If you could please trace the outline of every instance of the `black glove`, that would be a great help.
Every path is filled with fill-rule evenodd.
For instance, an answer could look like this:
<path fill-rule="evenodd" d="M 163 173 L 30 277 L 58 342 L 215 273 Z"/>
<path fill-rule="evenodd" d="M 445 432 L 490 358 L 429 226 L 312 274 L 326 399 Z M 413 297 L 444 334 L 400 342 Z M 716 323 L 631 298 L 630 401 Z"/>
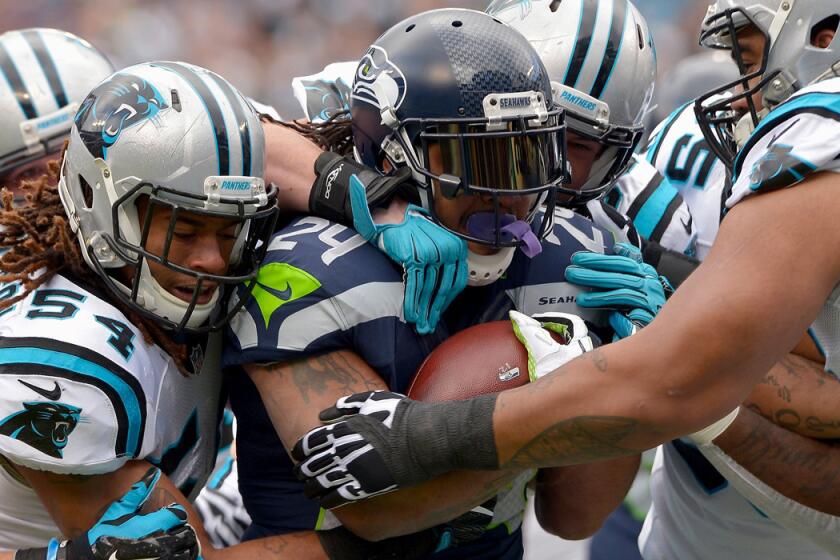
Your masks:
<path fill-rule="evenodd" d="M 408 167 L 399 168 L 393 175 L 385 176 L 356 162 L 352 157 L 344 157 L 331 152 L 323 152 L 315 162 L 316 179 L 311 190 L 309 201 L 309 209 L 312 214 L 352 227 L 354 223 L 353 214 L 349 196 L 350 178 L 355 174 L 364 185 L 369 208 L 386 207 L 398 191 L 408 191 L 404 187 L 410 186 L 413 182 L 411 171 Z"/>
<path fill-rule="evenodd" d="M 336 423 L 313 430 L 298 441 L 292 451 L 292 458 L 300 463 L 295 472 L 306 481 L 305 491 L 308 497 L 319 499 L 323 507 L 331 508 L 423 482 L 454 469 L 498 469 L 498 460 L 493 432 L 492 417 L 497 395 L 487 395 L 465 401 L 430 403 L 413 401 L 399 394 L 381 391 L 361 393 L 339 399 L 336 405 L 323 411 L 320 416 L 322 421 Z"/>

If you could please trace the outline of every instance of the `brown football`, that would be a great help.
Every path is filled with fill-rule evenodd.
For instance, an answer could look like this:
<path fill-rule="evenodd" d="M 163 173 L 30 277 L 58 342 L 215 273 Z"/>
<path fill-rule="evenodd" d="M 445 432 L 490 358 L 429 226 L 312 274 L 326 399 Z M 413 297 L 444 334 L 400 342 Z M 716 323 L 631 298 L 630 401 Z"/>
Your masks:
<path fill-rule="evenodd" d="M 408 391 L 408 396 L 416 400 L 431 402 L 465 399 L 483 394 L 495 393 L 521 386 L 529 382 L 526 350 L 516 337 L 510 321 L 495 321 L 470 327 L 448 338 L 429 355 L 420 367 Z"/>

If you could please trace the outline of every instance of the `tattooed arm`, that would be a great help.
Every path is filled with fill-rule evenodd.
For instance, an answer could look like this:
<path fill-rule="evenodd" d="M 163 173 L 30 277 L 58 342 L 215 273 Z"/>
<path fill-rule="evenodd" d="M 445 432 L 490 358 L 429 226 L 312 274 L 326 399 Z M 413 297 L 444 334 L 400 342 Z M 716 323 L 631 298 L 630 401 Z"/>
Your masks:
<path fill-rule="evenodd" d="M 833 375 L 825 371 L 823 365 L 792 354 L 784 358 L 769 371 L 744 403 L 748 408 L 781 426 L 809 438 L 824 439 L 840 439 L 840 410 L 837 405 L 840 400 L 840 381 Z"/>
<path fill-rule="evenodd" d="M 300 436 L 320 424 L 318 413 L 346 394 L 387 388 L 381 378 L 356 354 L 350 351 L 339 351 L 294 362 L 271 365 L 250 365 L 245 368 L 257 387 L 274 426 L 288 452 Z M 517 472 L 494 472 L 489 473 L 453 472 L 422 485 L 343 507 L 333 511 L 346 527 L 362 538 L 375 541 L 420 531 L 453 519 L 490 498 L 515 477 Z"/>
<path fill-rule="evenodd" d="M 840 241 L 840 231 L 829 212 L 840 211 L 840 202 L 833 193 L 838 175 L 818 173 L 793 189 L 759 196 L 739 204 L 724 220 L 717 241 L 708 258 L 672 297 L 652 323 L 632 337 L 583 356 L 537 382 L 499 395 L 492 417 L 499 464 L 511 468 L 571 464 L 636 453 L 682 435 L 696 431 L 723 417 L 743 400 L 771 367 L 791 350 L 817 314 L 840 278 L 840 255 L 830 248 Z"/>
<path fill-rule="evenodd" d="M 749 410 L 742 408 L 736 420 L 714 443 L 735 461 L 765 483 L 788 498 L 819 511 L 833 515 L 840 515 L 840 445 L 826 441 L 817 441 L 791 432 L 776 425 Z"/>
<path fill-rule="evenodd" d="M 112 502 L 121 496 L 146 473 L 150 465 L 144 461 L 134 461 L 111 473 L 93 476 L 76 476 L 60 475 L 14 466 L 37 494 L 65 538 L 76 538 L 86 533 Z M 321 560 L 327 558 L 324 554 L 313 553 L 312 543 L 317 545 L 318 541 L 314 535 L 296 534 L 266 538 L 223 549 L 214 549 L 194 508 L 166 476 L 162 476 L 143 508 L 142 513 L 151 512 L 176 502 L 184 506 L 188 514 L 188 520 L 194 529 L 202 545 L 202 556 L 207 560 L 249 560 L 254 558 L 308 560 Z"/>

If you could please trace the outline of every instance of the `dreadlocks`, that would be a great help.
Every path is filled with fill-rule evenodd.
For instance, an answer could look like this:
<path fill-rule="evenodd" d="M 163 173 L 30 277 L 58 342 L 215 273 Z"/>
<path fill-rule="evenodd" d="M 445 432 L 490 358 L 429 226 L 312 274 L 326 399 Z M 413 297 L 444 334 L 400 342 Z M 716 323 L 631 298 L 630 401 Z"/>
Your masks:
<path fill-rule="evenodd" d="M 23 181 L 21 185 L 26 193 L 26 202 L 20 206 L 14 207 L 12 193 L 4 189 L 2 193 L 2 210 L 0 214 L 0 250 L 8 249 L 0 259 L 0 283 L 18 282 L 22 287 L 22 292 L 12 298 L 0 300 L 0 311 L 7 309 L 50 280 L 55 274 L 60 272 L 82 283 L 93 286 L 100 285 L 101 281 L 85 262 L 79 245 L 67 222 L 65 211 L 58 192 L 59 162 L 54 160 L 48 164 L 48 173 L 33 181 Z M 115 297 L 108 301 L 116 307 L 139 329 L 147 343 L 155 343 L 172 357 L 182 373 L 189 371 L 186 367 L 187 347 L 175 343 L 159 325 L 135 312 Z"/>
<path fill-rule="evenodd" d="M 347 155 L 352 151 L 353 145 L 350 112 L 346 110 L 331 116 L 327 121 L 315 123 L 303 120 L 287 121 L 279 121 L 266 114 L 260 115 L 263 120 L 269 122 L 280 125 L 296 132 L 317 145 L 324 150 L 330 151 L 342 155 Z"/>

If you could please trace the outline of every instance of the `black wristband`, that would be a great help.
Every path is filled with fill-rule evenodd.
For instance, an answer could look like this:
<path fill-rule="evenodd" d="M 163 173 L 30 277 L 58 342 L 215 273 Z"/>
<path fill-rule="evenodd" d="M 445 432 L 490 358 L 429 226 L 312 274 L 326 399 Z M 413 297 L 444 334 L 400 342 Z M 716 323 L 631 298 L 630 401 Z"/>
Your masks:
<path fill-rule="evenodd" d="M 85 547 L 80 553 L 75 554 L 71 553 L 68 549 L 74 541 L 64 541 L 59 543 L 57 539 L 53 539 L 50 546 L 41 548 L 25 549 L 19 550 L 15 552 L 14 560 L 70 560 L 86 560 L 88 559 L 93 560 L 93 556 L 89 548 Z M 52 557 L 50 555 L 50 548 L 58 543 L 55 551 Z"/>
<path fill-rule="evenodd" d="M 348 217 L 346 210 L 348 206 L 349 179 L 350 175 L 342 176 L 346 162 L 340 155 L 330 152 L 324 152 L 316 160 L 314 168 L 316 177 L 311 190 L 309 200 L 309 210 L 314 215 L 347 225 L 352 225 L 352 214 Z"/>
<path fill-rule="evenodd" d="M 45 546 L 41 548 L 25 549 L 21 550 L 17 550 L 14 557 L 14 560 L 46 560 L 48 550 Z"/>
<path fill-rule="evenodd" d="M 373 542 L 362 539 L 343 527 L 325 531 L 315 531 L 321 544 L 329 558 L 339 560 L 384 560 L 388 559 L 411 560 L 425 558 L 435 552 L 441 536 L 435 528 L 429 529 L 416 533 Z"/>
<path fill-rule="evenodd" d="M 666 248 L 654 242 L 647 242 L 644 247 L 643 254 L 643 260 L 657 269 L 658 273 L 666 278 L 670 282 L 674 289 L 678 288 L 699 265 L 700 261 L 692 257 L 686 255 Z"/>
<path fill-rule="evenodd" d="M 349 198 L 350 179 L 355 174 L 365 187 L 367 204 L 372 208 L 386 207 L 398 193 L 414 191 L 416 197 L 417 186 L 413 183 L 411 170 L 406 167 L 398 169 L 392 174 L 384 176 L 349 157 L 343 157 L 330 152 L 325 152 L 318 157 L 315 163 L 316 180 L 313 184 L 309 199 L 309 209 L 312 214 L 352 227 L 353 223 L 353 213 Z"/>

